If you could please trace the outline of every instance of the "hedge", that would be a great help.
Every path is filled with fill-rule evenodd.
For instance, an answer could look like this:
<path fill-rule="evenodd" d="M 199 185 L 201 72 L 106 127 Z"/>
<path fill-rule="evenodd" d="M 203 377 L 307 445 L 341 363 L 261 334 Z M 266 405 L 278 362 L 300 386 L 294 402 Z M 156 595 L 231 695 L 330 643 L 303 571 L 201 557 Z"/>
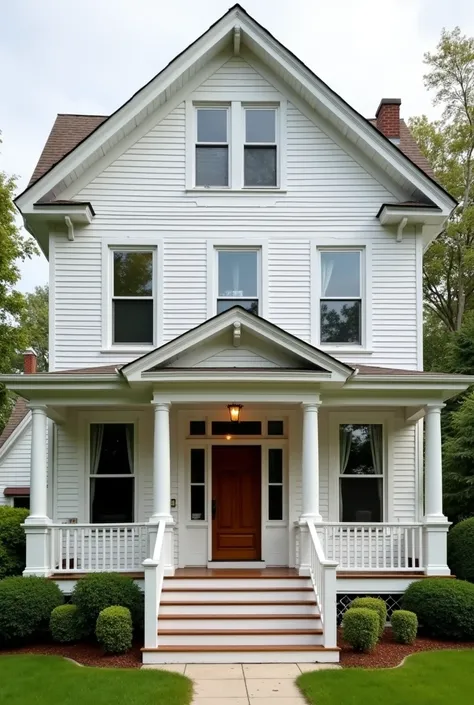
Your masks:
<path fill-rule="evenodd" d="M 132 640 L 133 630 L 131 613 L 129 609 L 119 606 L 110 606 L 101 611 L 97 620 L 95 633 L 98 641 L 107 653 L 124 653 L 130 649 L 132 645 Z"/>
<path fill-rule="evenodd" d="M 414 612 L 417 616 L 420 625 L 428 635 L 438 638 L 461 640 L 474 640 L 474 585 L 468 582 L 449 578 L 429 578 L 412 583 L 405 592 L 402 603 L 403 609 Z"/>
<path fill-rule="evenodd" d="M 474 583 L 474 517 L 460 522 L 451 529 L 448 533 L 447 543 L 448 557 L 448 563 L 452 572 L 457 578 Z"/>
<path fill-rule="evenodd" d="M 353 608 L 365 608 L 374 610 L 377 613 L 379 622 L 379 636 L 382 635 L 386 625 L 387 617 L 387 607 L 385 602 L 382 598 L 366 597 L 358 597 L 352 601 L 350 607 Z"/>
<path fill-rule="evenodd" d="M 26 538 L 24 528 L 21 526 L 24 522 L 29 513 L 26 509 L 15 508 L 8 506 L 0 506 L 0 579 L 10 576 L 21 575 L 25 567 L 26 545 Z"/>
<path fill-rule="evenodd" d="M 115 573 L 92 573 L 77 581 L 72 594 L 72 602 L 78 606 L 81 623 L 86 633 L 92 634 L 95 628 L 96 622 L 101 611 L 110 606 L 119 606 L 129 608 L 132 618 L 132 622 L 135 628 L 141 628 L 143 624 L 143 596 L 140 590 L 131 578 Z"/>
<path fill-rule="evenodd" d="M 402 644 L 413 644 L 417 636 L 418 624 L 416 613 L 405 610 L 397 610 L 392 613 L 391 621 L 393 636 L 395 641 Z"/>
<path fill-rule="evenodd" d="M 71 604 L 57 606 L 52 612 L 50 618 L 50 630 L 53 640 L 63 643 L 69 643 L 78 641 L 85 635 L 79 619 L 79 611 L 77 605 Z"/>
<path fill-rule="evenodd" d="M 356 651 L 369 652 L 373 650 L 377 644 L 379 632 L 379 618 L 377 614 L 373 609 L 365 608 L 354 608 L 350 607 L 344 614 L 343 621 L 343 637 Z"/>
<path fill-rule="evenodd" d="M 5 644 L 21 642 L 39 633 L 47 630 L 52 610 L 63 603 L 64 597 L 59 587 L 50 579 L 39 577 L 9 577 L 0 581 L 0 643 Z"/>

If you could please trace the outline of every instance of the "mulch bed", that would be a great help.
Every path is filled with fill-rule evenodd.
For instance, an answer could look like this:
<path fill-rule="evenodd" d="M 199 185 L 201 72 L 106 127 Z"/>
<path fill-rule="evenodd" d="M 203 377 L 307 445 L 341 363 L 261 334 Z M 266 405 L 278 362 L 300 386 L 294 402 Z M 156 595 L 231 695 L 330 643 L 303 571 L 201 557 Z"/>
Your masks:
<path fill-rule="evenodd" d="M 103 667 L 110 668 L 140 668 L 142 664 L 141 655 L 141 643 L 134 644 L 131 651 L 125 654 L 119 655 L 104 654 L 100 646 L 94 643 L 89 643 L 86 642 L 78 644 L 59 644 L 51 643 L 31 645 L 10 650 L 1 651 L 0 655 L 9 654 L 20 655 L 18 654 L 51 655 L 61 656 L 72 659 L 85 666 Z"/>
<path fill-rule="evenodd" d="M 354 652 L 350 646 L 343 641 L 341 633 L 339 643 L 341 650 L 341 665 L 345 667 L 388 668 L 398 666 L 406 656 L 417 652 L 448 649 L 474 649 L 474 642 L 443 641 L 423 636 L 418 637 L 413 645 L 405 645 L 396 643 L 393 638 L 391 629 L 386 629 L 381 640 L 372 653 L 367 654 Z"/>

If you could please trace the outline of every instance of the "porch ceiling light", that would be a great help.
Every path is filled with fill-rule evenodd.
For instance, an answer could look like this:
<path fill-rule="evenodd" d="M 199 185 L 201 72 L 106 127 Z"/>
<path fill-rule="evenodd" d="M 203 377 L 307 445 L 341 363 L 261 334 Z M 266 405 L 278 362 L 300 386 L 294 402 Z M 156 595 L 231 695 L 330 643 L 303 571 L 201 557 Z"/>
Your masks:
<path fill-rule="evenodd" d="M 238 423 L 240 419 L 240 411 L 243 407 L 243 405 L 235 403 L 231 403 L 226 407 L 228 408 L 231 422 L 236 422 Z"/>

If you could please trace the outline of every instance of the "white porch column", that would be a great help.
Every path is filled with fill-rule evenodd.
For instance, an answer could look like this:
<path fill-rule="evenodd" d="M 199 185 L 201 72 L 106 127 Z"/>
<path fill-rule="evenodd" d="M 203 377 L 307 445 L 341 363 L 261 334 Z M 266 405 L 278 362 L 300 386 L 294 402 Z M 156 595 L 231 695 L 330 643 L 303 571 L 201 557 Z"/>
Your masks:
<path fill-rule="evenodd" d="M 447 565 L 447 535 L 449 524 L 443 513 L 442 466 L 441 413 L 444 404 L 427 405 L 425 418 L 425 509 L 424 522 L 425 526 L 424 547 L 425 554 L 424 558 L 425 568 L 425 573 L 429 575 L 449 575 L 450 571 Z"/>
<path fill-rule="evenodd" d="M 30 488 L 30 514 L 25 521 L 26 545 L 26 567 L 23 575 L 41 575 L 46 576 L 51 573 L 50 554 L 49 526 L 51 522 L 47 514 L 47 418 L 45 406 L 31 406 L 32 422 L 31 453 Z"/>
<path fill-rule="evenodd" d="M 303 417 L 302 428 L 302 513 L 299 520 L 299 575 L 309 575 L 310 563 L 310 538 L 307 526 L 307 521 L 312 521 L 317 523 L 322 521 L 319 508 L 319 451 L 318 428 L 318 415 L 320 403 L 319 399 L 313 402 L 302 404 Z"/>
<path fill-rule="evenodd" d="M 163 547 L 163 555 L 165 562 L 165 575 L 174 575 L 174 542 L 173 519 L 170 512 L 171 498 L 171 467 L 170 444 L 170 402 L 154 402 L 154 440 L 153 463 L 153 513 L 150 519 L 150 524 L 157 524 L 163 520 L 167 522 Z M 156 538 L 156 529 L 153 534 Z"/>

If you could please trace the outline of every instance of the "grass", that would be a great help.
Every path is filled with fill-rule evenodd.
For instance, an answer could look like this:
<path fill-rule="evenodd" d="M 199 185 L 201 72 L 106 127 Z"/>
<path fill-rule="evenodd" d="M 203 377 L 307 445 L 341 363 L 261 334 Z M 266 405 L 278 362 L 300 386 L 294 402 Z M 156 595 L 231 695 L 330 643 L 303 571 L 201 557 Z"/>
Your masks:
<path fill-rule="evenodd" d="M 473 705 L 474 668 L 474 650 L 456 651 L 436 651 L 416 654 L 409 657 L 402 667 L 393 669 L 353 669 L 320 671 L 304 674 L 298 678 L 297 683 L 311 705 L 392 705 L 445 705 L 450 702 L 459 705 Z"/>
<path fill-rule="evenodd" d="M 0 680 L 1 702 L 10 705 L 82 705 L 92 703 L 96 705 L 189 705 L 192 695 L 192 685 L 190 680 L 180 675 L 162 671 L 130 669 L 115 669 L 80 667 L 59 657 L 52 656 L 7 655 L 0 657 Z"/>

